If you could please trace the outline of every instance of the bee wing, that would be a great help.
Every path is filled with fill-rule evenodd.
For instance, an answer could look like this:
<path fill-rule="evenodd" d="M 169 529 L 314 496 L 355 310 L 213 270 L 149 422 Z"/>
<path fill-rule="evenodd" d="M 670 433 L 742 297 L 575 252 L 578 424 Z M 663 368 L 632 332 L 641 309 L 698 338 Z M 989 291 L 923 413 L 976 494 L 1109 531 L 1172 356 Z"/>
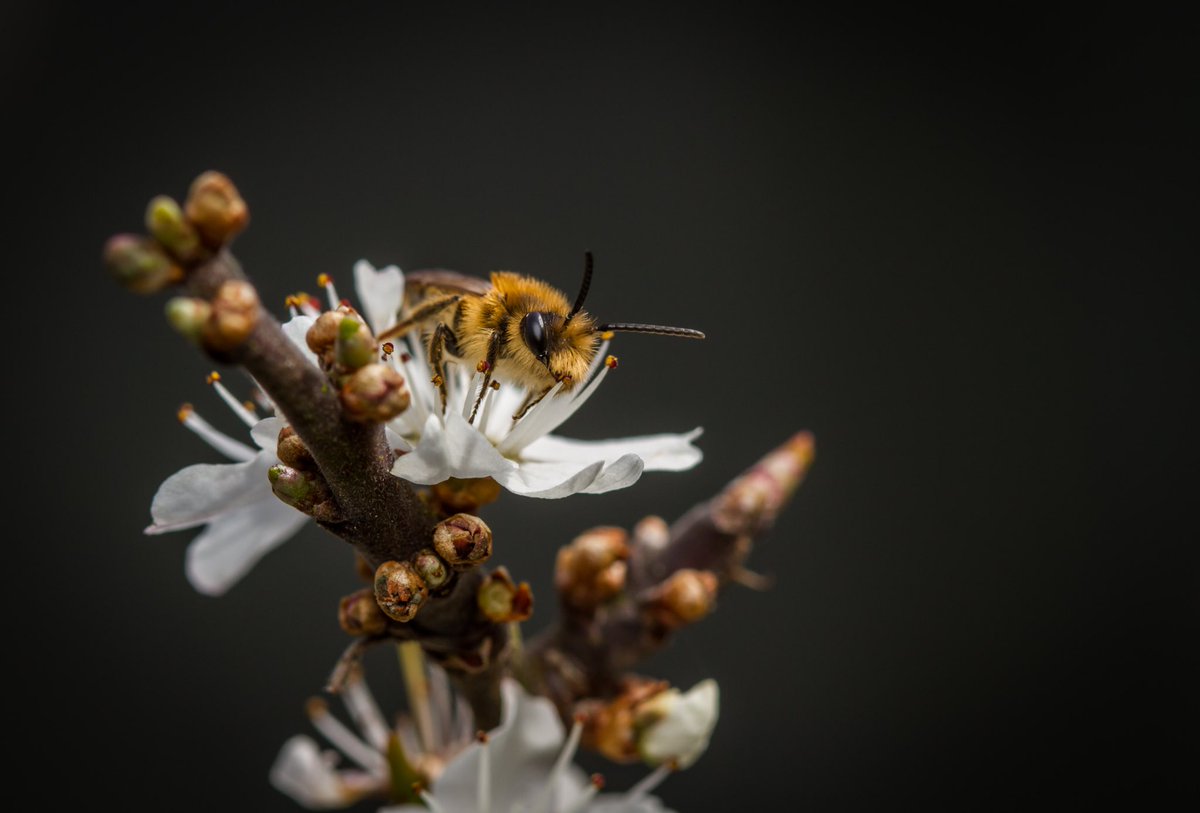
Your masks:
<path fill-rule="evenodd" d="M 406 285 L 428 294 L 428 288 L 448 292 L 458 292 L 479 295 L 485 295 L 492 289 L 489 281 L 481 278 L 446 269 L 423 269 L 405 273 Z"/>

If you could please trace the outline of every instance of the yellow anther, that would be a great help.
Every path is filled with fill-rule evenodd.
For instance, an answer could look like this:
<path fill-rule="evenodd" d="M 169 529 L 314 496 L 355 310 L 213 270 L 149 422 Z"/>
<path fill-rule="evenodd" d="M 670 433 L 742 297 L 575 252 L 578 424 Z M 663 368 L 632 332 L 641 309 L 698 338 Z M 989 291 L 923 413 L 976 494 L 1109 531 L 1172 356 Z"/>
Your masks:
<path fill-rule="evenodd" d="M 443 376 L 436 374 L 431 378 L 431 383 L 437 387 L 441 387 L 444 382 Z"/>
<path fill-rule="evenodd" d="M 326 273 L 321 273 L 317 278 L 317 285 L 323 288 L 331 284 L 332 280 L 331 276 Z"/>
<path fill-rule="evenodd" d="M 614 331 L 605 331 L 601 333 L 600 337 L 603 341 L 607 341 L 611 340 L 614 336 Z"/>
<path fill-rule="evenodd" d="M 490 370 L 491 366 L 486 360 L 481 360 L 476 367 L 476 371 L 480 373 L 485 373 Z"/>
<path fill-rule="evenodd" d="M 216 371 L 212 371 L 207 375 L 206 379 L 206 383 L 210 384 L 210 385 L 221 380 L 220 374 Z"/>
<path fill-rule="evenodd" d="M 498 390 L 500 387 L 500 381 L 494 380 L 490 383 L 490 387 L 494 390 Z"/>
<path fill-rule="evenodd" d="M 613 355 L 608 355 L 605 360 L 605 365 L 610 369 L 615 369 L 618 365 L 618 358 Z"/>
<path fill-rule="evenodd" d="M 176 415 L 177 418 L 181 423 L 186 421 L 193 413 L 193 406 L 189 403 L 184 403 L 178 408 Z"/>

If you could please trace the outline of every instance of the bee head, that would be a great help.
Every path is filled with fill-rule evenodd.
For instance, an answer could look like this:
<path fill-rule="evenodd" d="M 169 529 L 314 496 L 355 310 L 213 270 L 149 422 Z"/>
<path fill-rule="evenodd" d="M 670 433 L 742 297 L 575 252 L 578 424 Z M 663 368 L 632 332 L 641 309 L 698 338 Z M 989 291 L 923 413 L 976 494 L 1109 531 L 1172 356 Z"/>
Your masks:
<path fill-rule="evenodd" d="M 544 312 L 529 312 L 522 318 L 520 328 L 522 339 L 527 347 L 542 364 L 548 365 L 550 356 L 551 336 L 562 317 L 555 314 Z"/>

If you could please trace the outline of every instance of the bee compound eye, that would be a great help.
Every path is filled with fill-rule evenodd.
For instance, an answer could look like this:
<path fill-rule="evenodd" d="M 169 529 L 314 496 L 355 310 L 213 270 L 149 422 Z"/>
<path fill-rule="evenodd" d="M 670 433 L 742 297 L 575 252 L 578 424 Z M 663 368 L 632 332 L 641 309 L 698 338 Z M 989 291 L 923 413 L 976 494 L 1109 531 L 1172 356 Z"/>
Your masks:
<path fill-rule="evenodd" d="M 532 312 L 523 317 L 521 325 L 521 335 L 526 345 L 541 361 L 545 362 L 548 356 L 548 341 L 549 337 L 548 324 L 550 315 L 542 312 Z"/>

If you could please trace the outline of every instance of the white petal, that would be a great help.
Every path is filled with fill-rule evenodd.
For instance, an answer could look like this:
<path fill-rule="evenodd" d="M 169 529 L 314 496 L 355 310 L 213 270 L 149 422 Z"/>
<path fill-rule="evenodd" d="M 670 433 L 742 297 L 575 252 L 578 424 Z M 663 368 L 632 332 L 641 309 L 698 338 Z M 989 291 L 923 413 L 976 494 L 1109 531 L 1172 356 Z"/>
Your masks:
<path fill-rule="evenodd" d="M 700 682 L 686 693 L 681 694 L 675 689 L 666 691 L 646 703 L 646 711 L 663 713 L 663 717 L 647 727 L 638 740 L 638 751 L 646 761 L 656 764 L 675 758 L 681 767 L 687 768 L 705 751 L 719 715 L 719 691 L 716 681 L 708 679 Z"/>
<path fill-rule="evenodd" d="M 283 419 L 275 417 L 268 417 L 258 422 L 251 430 L 251 437 L 259 448 L 274 455 L 277 453 L 278 439 L 279 432 L 283 429 L 286 423 Z"/>
<path fill-rule="evenodd" d="M 316 356 L 307 345 L 306 335 L 308 330 L 317 319 L 311 316 L 301 314 L 293 317 L 281 326 L 287 336 L 301 351 L 307 360 L 315 366 L 318 364 Z"/>
<path fill-rule="evenodd" d="M 576 440 L 552 435 L 542 437 L 525 448 L 521 454 L 522 460 L 585 461 L 604 460 L 610 463 L 629 453 L 643 459 L 645 470 L 657 470 L 678 471 L 694 467 L 702 458 L 702 452 L 691 443 L 703 432 L 700 427 L 683 434 L 662 434 L 601 441 Z"/>
<path fill-rule="evenodd" d="M 553 705 L 544 698 L 529 696 L 512 678 L 505 678 L 502 684 L 502 721 L 500 726 L 490 732 L 488 745 L 472 744 L 451 761 L 433 787 L 435 797 L 447 810 L 466 811 L 475 810 L 477 773 L 481 747 L 489 747 L 492 781 L 491 809 L 500 813 L 509 810 L 515 802 L 529 802 L 543 786 L 563 744 L 564 730 Z M 560 803 L 567 803 L 581 792 L 588 783 L 581 770 L 573 767 L 558 783 Z"/>
<path fill-rule="evenodd" d="M 306 736 L 296 735 L 285 742 L 269 774 L 270 782 L 274 787 L 309 809 L 327 809 L 345 806 L 349 801 L 337 773 L 324 759 L 315 741 Z"/>
<path fill-rule="evenodd" d="M 604 468 L 604 461 L 598 460 L 586 465 L 570 462 L 526 463 L 494 478 L 505 488 L 514 493 L 536 498 L 557 499 L 584 491 L 594 484 Z"/>
<path fill-rule="evenodd" d="M 266 472 L 275 460 L 274 454 L 262 452 L 252 460 L 231 464 L 197 464 L 187 467 L 172 475 L 160 485 L 152 501 L 151 512 L 153 524 L 144 530 L 148 535 L 194 527 L 208 522 L 228 511 L 268 497 L 272 497 Z"/>
<path fill-rule="evenodd" d="M 586 809 L 588 813 L 675 813 L 670 809 L 666 808 L 657 797 L 647 795 L 635 800 L 627 800 L 620 794 L 600 794 Z"/>
<path fill-rule="evenodd" d="M 253 503 L 222 514 L 189 544 L 186 554 L 186 570 L 189 580 L 198 591 L 210 595 L 221 595 L 246 573 L 263 556 L 296 533 L 307 520 L 306 515 L 280 501 L 268 490 L 265 497 Z"/>
<path fill-rule="evenodd" d="M 436 415 L 430 415 L 425 424 L 420 440 L 414 450 L 398 458 L 392 469 L 393 474 L 411 482 L 419 484 L 434 484 L 452 477 L 466 478 L 492 476 L 498 479 L 516 468 L 516 464 L 503 457 L 481 434 L 476 431 L 457 413 L 449 412 L 443 421 Z"/>
<path fill-rule="evenodd" d="M 399 268 L 393 265 L 377 271 L 367 260 L 359 260 L 353 268 L 356 290 L 363 312 L 373 332 L 378 334 L 395 323 L 403 299 L 404 277 Z"/>

